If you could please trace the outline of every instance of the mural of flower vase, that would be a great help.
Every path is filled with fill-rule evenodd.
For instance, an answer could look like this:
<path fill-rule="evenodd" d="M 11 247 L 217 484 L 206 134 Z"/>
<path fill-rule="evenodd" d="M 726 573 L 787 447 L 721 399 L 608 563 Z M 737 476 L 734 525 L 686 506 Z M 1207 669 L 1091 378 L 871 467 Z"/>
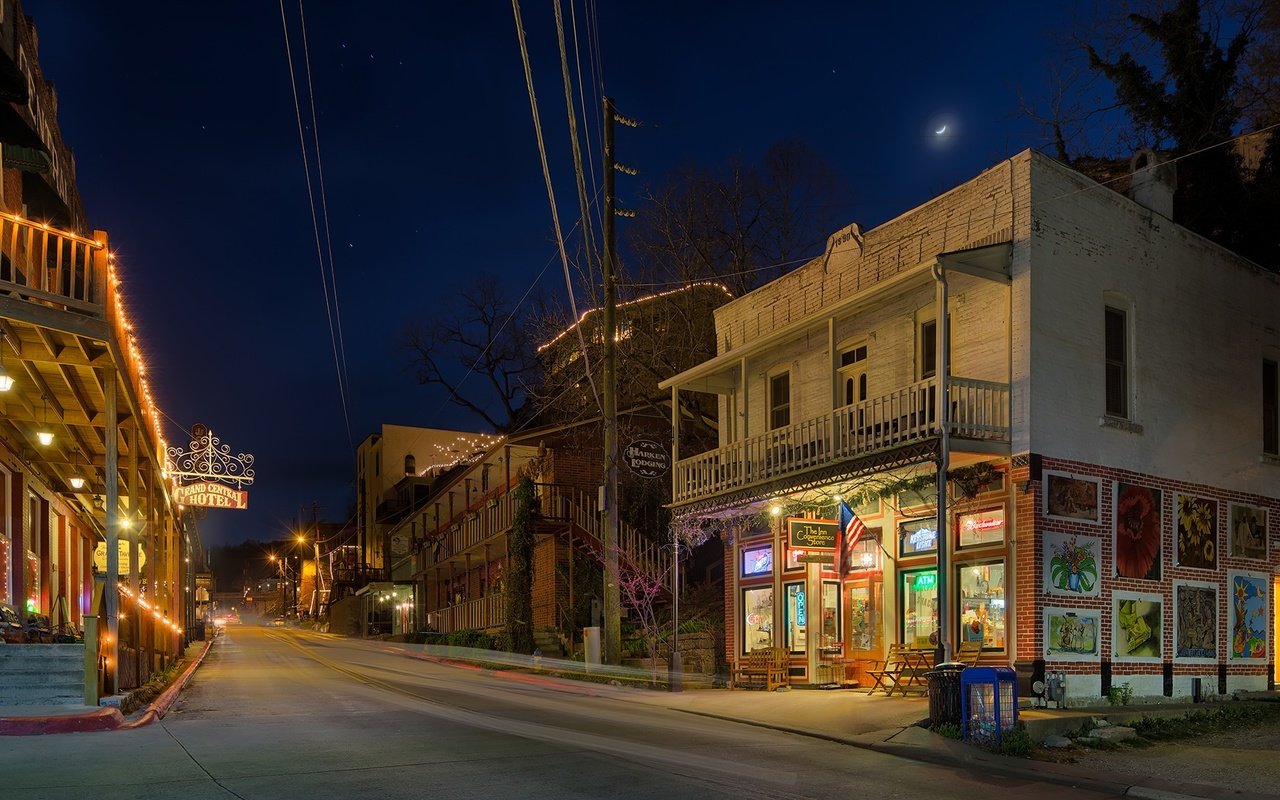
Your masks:
<path fill-rule="evenodd" d="M 1068 590 L 1075 592 L 1081 592 L 1081 575 L 1077 568 L 1073 568 L 1071 572 L 1068 575 Z"/>

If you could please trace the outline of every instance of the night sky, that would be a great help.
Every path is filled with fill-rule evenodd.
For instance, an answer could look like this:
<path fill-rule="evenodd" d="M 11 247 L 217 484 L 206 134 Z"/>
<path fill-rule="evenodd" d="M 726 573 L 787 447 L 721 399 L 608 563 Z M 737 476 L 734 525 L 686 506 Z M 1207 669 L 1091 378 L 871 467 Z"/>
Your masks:
<path fill-rule="evenodd" d="M 354 447 L 382 423 L 481 430 L 479 421 L 447 403 L 441 391 L 419 386 L 397 337 L 409 323 L 449 308 L 449 296 L 481 272 L 499 276 L 520 296 L 556 252 L 510 4 L 499 2 L 310 2 L 305 12 L 340 312 L 350 379 L 348 437 L 334 364 L 278 3 L 263 2 L 174 3 L 25 0 L 40 35 L 40 64 L 58 90 L 60 129 L 76 157 L 78 180 L 91 227 L 106 230 L 123 266 L 125 297 L 148 359 L 152 389 L 170 421 L 169 444 L 187 444 L 183 429 L 202 421 L 235 451 L 255 454 L 257 475 L 247 512 L 212 511 L 199 527 L 205 545 L 280 537 L 300 508 L 318 501 L 323 519 L 342 521 L 353 504 Z M 884 3 L 874 12 L 852 4 L 602 2 L 598 34 L 605 86 L 622 112 L 647 126 L 618 133 L 619 159 L 643 171 L 619 182 L 620 204 L 682 163 L 717 167 L 736 155 L 751 163 L 779 139 L 804 138 L 851 189 L 842 217 L 871 228 L 1023 149 L 1045 145 L 1039 127 L 1019 113 L 1019 92 L 1038 101 L 1064 34 L 1077 24 L 1070 5 L 1035 11 L 1027 3 Z M 577 215 L 551 3 L 524 2 L 522 9 L 563 224 L 569 228 Z M 310 122 L 297 2 L 286 0 L 291 45 L 309 138 Z M 544 274 L 541 289 L 556 299 L 565 295 L 558 259 Z"/>

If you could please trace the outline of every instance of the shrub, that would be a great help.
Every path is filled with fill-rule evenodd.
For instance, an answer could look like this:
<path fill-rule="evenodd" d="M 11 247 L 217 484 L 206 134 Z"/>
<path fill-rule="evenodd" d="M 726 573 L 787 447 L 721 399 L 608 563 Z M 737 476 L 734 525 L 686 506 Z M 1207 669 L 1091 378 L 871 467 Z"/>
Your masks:
<path fill-rule="evenodd" d="M 997 752 L 1003 755 L 1020 758 L 1030 758 L 1034 749 L 1034 743 L 1024 724 L 1020 722 L 1015 728 L 1003 732 Z"/>
<path fill-rule="evenodd" d="M 1133 691 L 1132 686 L 1128 682 L 1111 686 L 1108 691 L 1108 703 L 1113 706 L 1122 705 L 1128 705 L 1132 699 Z"/>

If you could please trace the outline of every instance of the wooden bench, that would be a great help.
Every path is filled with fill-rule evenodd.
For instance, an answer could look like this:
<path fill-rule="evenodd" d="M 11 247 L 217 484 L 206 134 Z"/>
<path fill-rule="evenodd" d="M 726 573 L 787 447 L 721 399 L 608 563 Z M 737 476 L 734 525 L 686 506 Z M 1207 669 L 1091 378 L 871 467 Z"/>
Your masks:
<path fill-rule="evenodd" d="M 751 650 L 732 673 L 730 688 L 745 687 L 759 687 L 767 691 L 771 691 L 779 687 L 789 685 L 789 651 L 784 647 L 768 647 Z"/>

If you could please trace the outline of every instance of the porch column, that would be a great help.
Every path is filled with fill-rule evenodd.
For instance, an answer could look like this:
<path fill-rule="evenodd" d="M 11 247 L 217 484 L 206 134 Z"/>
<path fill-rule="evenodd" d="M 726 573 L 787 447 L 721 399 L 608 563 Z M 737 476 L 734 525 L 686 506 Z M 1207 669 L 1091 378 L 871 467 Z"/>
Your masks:
<path fill-rule="evenodd" d="M 103 691 L 109 696 L 117 693 L 118 684 L 119 634 L 118 616 L 119 612 L 118 588 L 119 566 L 119 505 L 118 488 L 119 432 L 117 399 L 117 373 L 112 365 L 105 370 L 103 379 L 105 400 L 105 464 L 104 468 L 105 498 L 106 572 L 103 611 L 106 618 L 105 646 L 102 651 L 106 658 L 106 673 Z"/>

